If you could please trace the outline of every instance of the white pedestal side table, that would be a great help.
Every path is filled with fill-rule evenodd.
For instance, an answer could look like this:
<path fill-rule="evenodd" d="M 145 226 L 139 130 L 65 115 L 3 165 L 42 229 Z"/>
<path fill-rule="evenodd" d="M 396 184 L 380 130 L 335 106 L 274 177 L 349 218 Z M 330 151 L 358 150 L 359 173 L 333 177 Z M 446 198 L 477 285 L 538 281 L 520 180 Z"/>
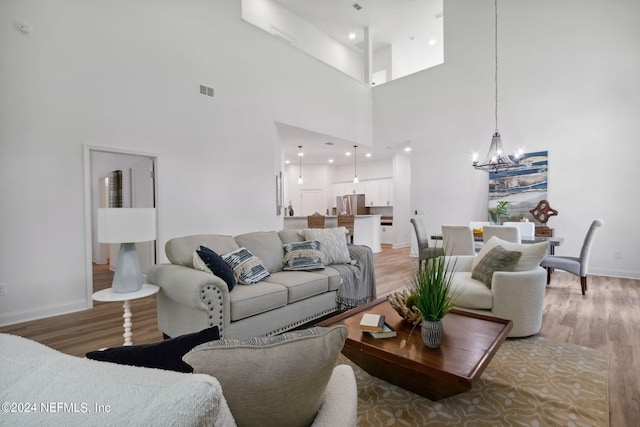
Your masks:
<path fill-rule="evenodd" d="M 94 293 L 92 296 L 92 300 L 103 302 L 111 302 L 124 301 L 123 307 L 124 311 L 123 317 L 124 321 L 123 328 L 124 326 L 124 346 L 132 346 L 132 333 L 131 329 L 132 325 L 132 314 L 129 301 L 147 297 L 156 294 L 159 290 L 159 286 L 150 284 L 143 284 L 142 288 L 138 291 L 125 293 L 115 293 L 112 288 L 105 289 Z"/>

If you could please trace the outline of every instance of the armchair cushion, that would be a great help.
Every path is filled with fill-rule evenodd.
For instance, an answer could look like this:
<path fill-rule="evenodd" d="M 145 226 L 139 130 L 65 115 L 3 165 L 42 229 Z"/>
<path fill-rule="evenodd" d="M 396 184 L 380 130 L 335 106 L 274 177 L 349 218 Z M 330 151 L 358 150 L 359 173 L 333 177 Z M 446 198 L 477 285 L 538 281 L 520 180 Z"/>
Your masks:
<path fill-rule="evenodd" d="M 536 269 L 540 264 L 547 252 L 548 248 L 548 241 L 531 244 L 525 244 L 509 242 L 494 236 L 484 243 L 482 248 L 473 261 L 472 270 L 475 269 L 478 264 L 487 253 L 497 246 L 501 246 L 508 251 L 518 251 L 522 254 L 518 262 L 513 267 L 513 271 L 530 271 Z"/>
<path fill-rule="evenodd" d="M 490 288 L 494 271 L 511 271 L 521 257 L 522 253 L 518 251 L 510 251 L 506 250 L 501 246 L 499 245 L 494 247 L 482 257 L 475 267 L 472 272 L 471 277 L 482 282 Z"/>
<path fill-rule="evenodd" d="M 239 426 L 253 426 L 311 425 L 320 407 L 338 356 L 343 347 L 348 331 L 343 325 L 331 328 L 314 328 L 267 337 L 257 337 L 245 340 L 224 340 L 209 342 L 193 349 L 182 358 L 191 365 L 196 373 L 204 373 L 214 376 L 220 383 L 232 413 Z"/>

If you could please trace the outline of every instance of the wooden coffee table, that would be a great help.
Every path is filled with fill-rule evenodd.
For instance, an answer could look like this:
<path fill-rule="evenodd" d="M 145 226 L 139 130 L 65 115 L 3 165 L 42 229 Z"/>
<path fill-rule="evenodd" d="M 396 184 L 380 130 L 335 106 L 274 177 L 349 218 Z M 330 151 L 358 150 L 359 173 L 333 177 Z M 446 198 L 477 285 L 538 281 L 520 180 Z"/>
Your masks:
<path fill-rule="evenodd" d="M 402 319 L 384 297 L 320 322 L 316 326 L 346 325 L 349 331 L 342 353 L 356 364 L 372 375 L 434 401 L 470 390 L 475 382 L 480 376 L 512 328 L 512 321 L 458 310 L 454 310 L 444 317 L 443 322 L 445 337 L 440 349 L 430 349 L 423 343 L 419 324 L 411 333 L 412 325 Z M 385 314 L 387 323 L 397 330 L 398 337 L 376 339 L 358 329 L 363 313 Z"/>

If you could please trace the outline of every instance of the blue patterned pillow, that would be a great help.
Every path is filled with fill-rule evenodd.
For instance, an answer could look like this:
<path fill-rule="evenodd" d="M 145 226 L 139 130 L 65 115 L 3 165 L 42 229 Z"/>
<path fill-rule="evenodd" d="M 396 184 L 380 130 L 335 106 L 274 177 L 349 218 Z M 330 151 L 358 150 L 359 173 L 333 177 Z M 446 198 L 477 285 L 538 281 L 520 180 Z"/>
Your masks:
<path fill-rule="evenodd" d="M 257 283 L 261 280 L 269 276 L 270 274 L 264 266 L 259 258 L 255 256 L 247 249 L 243 247 L 223 256 L 222 257 L 225 262 L 233 271 L 238 283 L 247 285 Z"/>
<path fill-rule="evenodd" d="M 298 271 L 321 270 L 325 268 L 324 264 L 322 260 L 322 255 L 320 249 L 320 243 L 317 239 L 312 241 L 296 242 L 282 245 L 285 253 L 283 261 L 285 265 L 283 270 L 290 271 Z"/>

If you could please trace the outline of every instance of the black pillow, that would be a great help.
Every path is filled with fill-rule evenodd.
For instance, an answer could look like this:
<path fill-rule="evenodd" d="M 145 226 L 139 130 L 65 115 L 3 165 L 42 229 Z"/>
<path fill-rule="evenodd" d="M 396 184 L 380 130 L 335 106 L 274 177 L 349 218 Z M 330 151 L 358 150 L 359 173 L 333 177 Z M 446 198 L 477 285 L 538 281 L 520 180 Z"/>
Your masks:
<path fill-rule="evenodd" d="M 214 275 L 222 279 L 227 285 L 230 292 L 236 284 L 236 279 L 233 271 L 220 255 L 205 246 L 200 246 L 198 250 L 196 251 L 198 255 Z"/>
<path fill-rule="evenodd" d="M 198 332 L 184 335 L 164 340 L 160 342 L 151 344 L 108 348 L 108 349 L 86 353 L 86 357 L 93 360 L 110 362 L 120 364 L 162 369 L 189 373 L 193 372 L 193 367 L 182 361 L 182 357 L 193 348 L 198 345 L 215 340 L 219 340 L 219 332 L 218 325 Z"/>

